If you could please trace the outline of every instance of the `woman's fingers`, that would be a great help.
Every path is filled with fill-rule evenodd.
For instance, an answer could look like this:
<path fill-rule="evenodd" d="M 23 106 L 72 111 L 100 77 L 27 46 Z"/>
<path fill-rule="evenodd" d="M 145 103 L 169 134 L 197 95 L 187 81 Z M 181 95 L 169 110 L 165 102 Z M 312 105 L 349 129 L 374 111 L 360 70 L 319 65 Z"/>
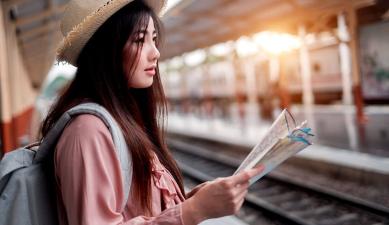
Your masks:
<path fill-rule="evenodd" d="M 247 182 L 253 177 L 259 174 L 265 168 L 262 166 L 258 166 L 258 167 L 245 171 L 233 176 L 231 176 L 231 182 L 235 184 L 238 184 Z"/>
<path fill-rule="evenodd" d="M 235 186 L 236 193 L 240 193 L 246 190 L 247 190 L 247 189 L 249 186 L 249 182 L 244 183 L 238 184 Z"/>
<path fill-rule="evenodd" d="M 245 195 L 246 196 L 248 191 L 247 190 L 246 188 L 245 190 L 241 191 L 235 198 L 233 202 L 234 206 L 234 213 L 237 213 L 240 209 L 245 199 Z"/>
<path fill-rule="evenodd" d="M 242 199 L 239 199 L 241 200 L 237 203 L 236 208 L 237 208 L 236 213 L 237 213 L 242 206 L 245 200 L 243 197 Z"/>
<path fill-rule="evenodd" d="M 247 190 L 247 189 L 243 190 L 242 190 L 238 193 L 237 194 L 235 198 L 237 201 L 240 200 L 245 197 L 248 191 Z"/>
<path fill-rule="evenodd" d="M 244 201 L 244 198 L 248 191 L 249 184 L 249 180 L 260 173 L 264 169 L 261 167 L 245 171 L 239 174 L 228 177 L 218 178 L 213 181 L 198 186 L 191 192 L 195 194 L 184 203 L 186 209 L 190 209 L 194 212 L 198 212 L 196 216 L 199 221 L 209 218 L 219 217 L 236 213 L 239 211 Z M 224 204 L 220 204 L 221 201 Z M 191 214 L 195 216 L 195 213 Z"/>

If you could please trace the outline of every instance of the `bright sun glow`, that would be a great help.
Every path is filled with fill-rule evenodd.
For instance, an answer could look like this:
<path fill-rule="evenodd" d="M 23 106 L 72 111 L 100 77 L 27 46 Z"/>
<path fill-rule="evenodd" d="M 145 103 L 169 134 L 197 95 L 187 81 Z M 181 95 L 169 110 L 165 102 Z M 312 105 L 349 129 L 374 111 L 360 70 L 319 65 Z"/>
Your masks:
<path fill-rule="evenodd" d="M 233 51 L 233 43 L 232 41 L 228 41 L 230 42 L 219 43 L 215 45 L 214 45 L 209 49 L 211 54 L 218 56 L 225 56 L 229 54 Z"/>
<path fill-rule="evenodd" d="M 262 49 L 268 53 L 274 55 L 278 55 L 282 53 L 297 49 L 301 46 L 301 43 L 298 37 L 289 34 L 283 33 L 279 33 L 271 32 L 265 31 L 267 32 L 261 32 L 254 35 L 253 38 L 254 42 Z"/>
<path fill-rule="evenodd" d="M 203 49 L 200 49 L 184 54 L 184 61 L 186 65 L 192 66 L 196 66 L 200 64 L 205 60 L 206 56 L 206 54 L 204 50 Z"/>
<path fill-rule="evenodd" d="M 245 36 L 241 36 L 236 42 L 236 49 L 239 56 L 243 57 L 256 54 L 257 52 L 258 54 L 258 48 L 253 41 L 252 38 L 250 38 Z"/>

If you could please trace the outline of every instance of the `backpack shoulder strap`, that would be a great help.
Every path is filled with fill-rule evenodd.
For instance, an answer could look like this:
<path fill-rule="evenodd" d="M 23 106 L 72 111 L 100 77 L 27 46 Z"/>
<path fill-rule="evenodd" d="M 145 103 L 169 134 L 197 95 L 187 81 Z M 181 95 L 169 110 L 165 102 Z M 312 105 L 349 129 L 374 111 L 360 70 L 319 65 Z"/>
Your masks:
<path fill-rule="evenodd" d="M 35 157 L 33 163 L 38 163 L 46 158 L 50 151 L 53 151 L 58 140 L 67 124 L 76 116 L 82 114 L 91 114 L 96 116 L 100 118 L 105 124 L 108 128 L 110 132 L 113 139 L 115 146 L 115 150 L 121 167 L 123 184 L 124 196 L 125 196 L 124 201 L 122 205 L 123 210 L 128 200 L 132 178 L 132 159 L 122 132 L 121 129 L 117 123 L 107 110 L 103 107 L 95 103 L 83 103 L 72 108 L 63 114 L 46 136 L 43 140 Z"/>

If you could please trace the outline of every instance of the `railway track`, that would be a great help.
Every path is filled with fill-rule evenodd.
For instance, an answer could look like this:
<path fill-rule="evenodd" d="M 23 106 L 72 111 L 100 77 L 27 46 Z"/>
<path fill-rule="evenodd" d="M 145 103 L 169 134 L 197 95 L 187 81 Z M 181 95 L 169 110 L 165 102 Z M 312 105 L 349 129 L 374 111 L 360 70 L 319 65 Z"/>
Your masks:
<path fill-rule="evenodd" d="M 256 220 L 251 221 L 247 218 L 255 216 L 253 214 L 259 214 L 274 218 L 278 221 L 274 224 L 279 224 L 320 225 L 377 225 L 389 224 L 389 209 L 377 204 L 359 199 L 352 196 L 307 183 L 298 182 L 289 177 L 269 175 L 252 185 L 246 198 L 246 201 L 242 210 L 246 212 L 240 218 L 250 224 L 259 224 Z M 194 182 L 198 183 L 233 174 L 240 162 L 240 159 L 208 150 L 205 143 L 198 146 L 181 141 L 169 139 L 168 143 L 186 178 Z"/>

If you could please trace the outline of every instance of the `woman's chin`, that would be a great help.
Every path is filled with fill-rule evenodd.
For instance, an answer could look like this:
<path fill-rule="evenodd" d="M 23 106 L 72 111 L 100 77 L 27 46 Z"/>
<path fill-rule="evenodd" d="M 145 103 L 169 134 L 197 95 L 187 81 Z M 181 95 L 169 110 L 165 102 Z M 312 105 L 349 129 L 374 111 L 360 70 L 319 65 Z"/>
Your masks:
<path fill-rule="evenodd" d="M 151 81 L 139 83 L 131 84 L 130 83 L 129 87 L 132 88 L 138 89 L 151 87 L 153 83 L 153 79 L 151 79 Z"/>

